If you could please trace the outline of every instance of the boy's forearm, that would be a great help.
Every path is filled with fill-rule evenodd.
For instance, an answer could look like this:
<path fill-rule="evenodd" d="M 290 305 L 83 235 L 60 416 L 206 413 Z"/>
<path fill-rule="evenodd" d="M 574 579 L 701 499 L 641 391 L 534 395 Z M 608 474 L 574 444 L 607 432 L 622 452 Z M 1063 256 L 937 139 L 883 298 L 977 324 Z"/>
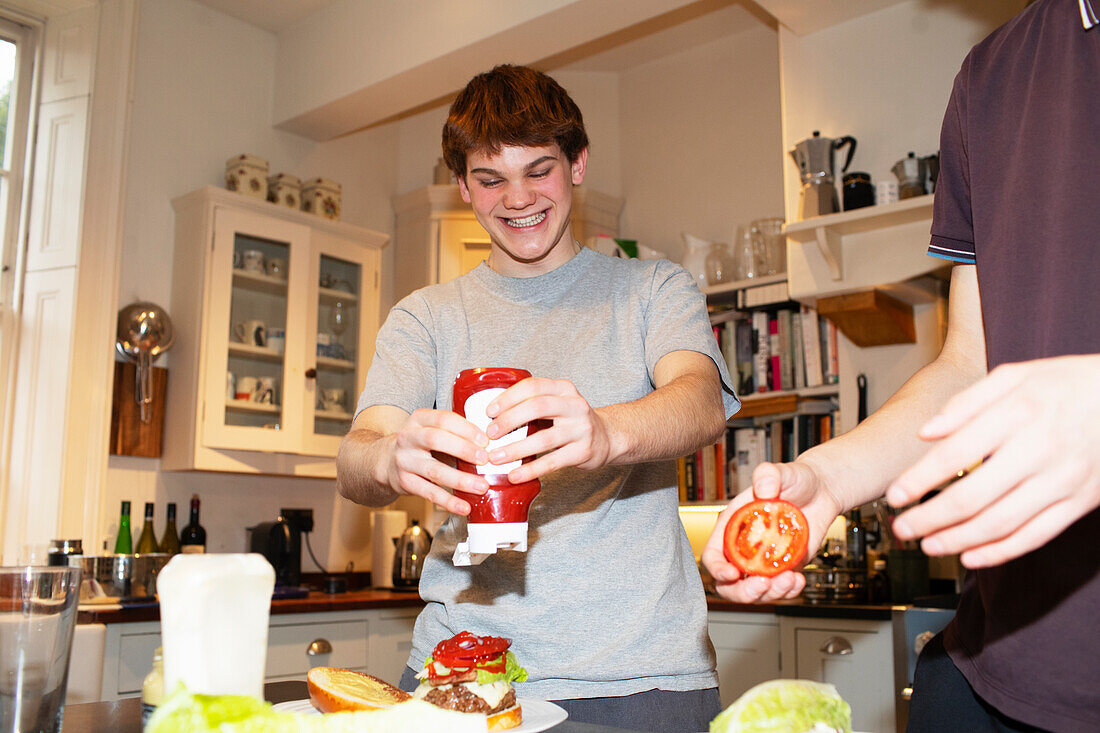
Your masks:
<path fill-rule="evenodd" d="M 399 494 L 387 485 L 381 477 L 385 475 L 380 464 L 383 459 L 385 443 L 390 437 L 376 431 L 362 428 L 357 428 L 350 431 L 341 442 L 336 461 L 337 475 L 337 487 L 340 494 L 354 503 L 374 507 L 388 505 L 397 499 Z"/>

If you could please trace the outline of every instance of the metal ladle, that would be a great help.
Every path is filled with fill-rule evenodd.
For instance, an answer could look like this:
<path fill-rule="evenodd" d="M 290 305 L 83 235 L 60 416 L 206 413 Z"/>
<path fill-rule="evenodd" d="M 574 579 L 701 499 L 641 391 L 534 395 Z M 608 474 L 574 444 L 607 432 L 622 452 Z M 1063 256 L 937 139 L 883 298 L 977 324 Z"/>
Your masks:
<path fill-rule="evenodd" d="M 170 348 L 174 340 L 174 329 L 166 311 L 154 303 L 139 301 L 126 306 L 120 310 L 118 317 L 116 349 L 123 356 L 136 363 L 135 400 L 140 405 L 140 418 L 143 423 L 150 422 L 150 405 L 152 401 L 152 365 L 159 355 Z"/>

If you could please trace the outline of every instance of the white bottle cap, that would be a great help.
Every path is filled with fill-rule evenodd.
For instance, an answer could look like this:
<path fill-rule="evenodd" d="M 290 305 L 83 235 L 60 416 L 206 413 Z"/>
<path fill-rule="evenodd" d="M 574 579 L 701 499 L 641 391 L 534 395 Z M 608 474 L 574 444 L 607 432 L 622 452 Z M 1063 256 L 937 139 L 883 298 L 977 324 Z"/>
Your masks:
<path fill-rule="evenodd" d="M 479 565 L 488 555 L 497 553 L 497 549 L 527 552 L 528 522 L 520 523 L 467 523 L 467 540 L 459 543 L 453 556 L 453 564 L 457 566 Z"/>

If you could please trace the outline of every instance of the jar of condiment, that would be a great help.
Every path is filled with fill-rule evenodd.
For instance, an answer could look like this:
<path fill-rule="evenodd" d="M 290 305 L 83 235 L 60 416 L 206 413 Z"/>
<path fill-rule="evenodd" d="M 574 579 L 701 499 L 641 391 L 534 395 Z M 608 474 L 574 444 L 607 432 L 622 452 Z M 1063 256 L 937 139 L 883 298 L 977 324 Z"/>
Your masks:
<path fill-rule="evenodd" d="M 145 677 L 142 688 L 142 729 L 146 727 L 149 719 L 155 710 L 162 702 L 164 695 L 164 683 L 162 647 L 157 647 L 154 654 L 152 671 Z"/>
<path fill-rule="evenodd" d="M 267 181 L 269 169 L 268 161 L 257 156 L 246 154 L 241 154 L 226 160 L 225 179 L 227 190 L 234 191 L 263 200 L 267 200 L 268 190 L 268 185 Z"/>
<path fill-rule="evenodd" d="M 842 188 L 843 196 L 843 209 L 847 211 L 874 205 L 876 198 L 876 190 L 872 184 L 870 174 L 863 172 L 853 172 L 843 176 L 843 184 Z"/>
<path fill-rule="evenodd" d="M 340 184 L 330 179 L 322 178 L 314 178 L 302 184 L 302 210 L 335 220 L 340 219 L 342 204 L 342 189 Z"/>

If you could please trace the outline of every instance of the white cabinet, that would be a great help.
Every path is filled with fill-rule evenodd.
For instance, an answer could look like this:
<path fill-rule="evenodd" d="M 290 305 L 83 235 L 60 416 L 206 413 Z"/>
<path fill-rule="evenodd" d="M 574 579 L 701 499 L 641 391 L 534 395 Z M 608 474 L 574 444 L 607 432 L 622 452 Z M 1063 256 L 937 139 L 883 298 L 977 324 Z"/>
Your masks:
<path fill-rule="evenodd" d="M 400 680 L 408 659 L 414 623 L 420 608 L 394 608 L 277 615 L 270 616 L 264 681 L 304 680 L 309 669 L 315 666 L 333 666 L 366 672 L 396 685 Z M 107 624 L 103 655 L 100 700 L 115 700 L 140 695 L 144 678 L 151 670 L 154 650 L 161 645 L 160 622 Z M 86 668 L 90 660 L 82 660 Z"/>
<path fill-rule="evenodd" d="M 891 622 L 848 619 L 784 617 L 780 618 L 782 665 L 782 677 L 805 679 L 833 684 L 851 707 L 853 730 L 892 733 L 895 729 L 895 711 L 892 628 Z"/>
<path fill-rule="evenodd" d="M 780 638 L 778 618 L 771 613 L 739 612 L 715 612 L 708 613 L 709 634 L 716 653 L 720 695 L 723 708 L 731 704 L 746 691 L 757 684 L 780 677 Z"/>
<path fill-rule="evenodd" d="M 333 459 L 352 418 L 355 398 L 368 368 L 378 323 L 380 249 L 388 242 L 385 235 L 208 186 L 173 201 L 176 214 L 174 284 L 171 311 L 177 339 L 171 353 L 164 468 L 171 470 L 194 469 L 330 477 L 335 475 Z"/>
<path fill-rule="evenodd" d="M 490 238 L 477 221 L 470 206 L 461 199 L 458 185 L 427 186 L 395 197 L 393 203 L 396 216 L 395 241 L 395 281 L 394 296 L 398 299 L 423 286 L 447 281 L 475 267 L 489 255 Z M 600 234 L 618 236 L 619 217 L 623 204 L 622 199 L 581 187 L 575 189 L 572 219 L 574 237 L 582 243 Z"/>

